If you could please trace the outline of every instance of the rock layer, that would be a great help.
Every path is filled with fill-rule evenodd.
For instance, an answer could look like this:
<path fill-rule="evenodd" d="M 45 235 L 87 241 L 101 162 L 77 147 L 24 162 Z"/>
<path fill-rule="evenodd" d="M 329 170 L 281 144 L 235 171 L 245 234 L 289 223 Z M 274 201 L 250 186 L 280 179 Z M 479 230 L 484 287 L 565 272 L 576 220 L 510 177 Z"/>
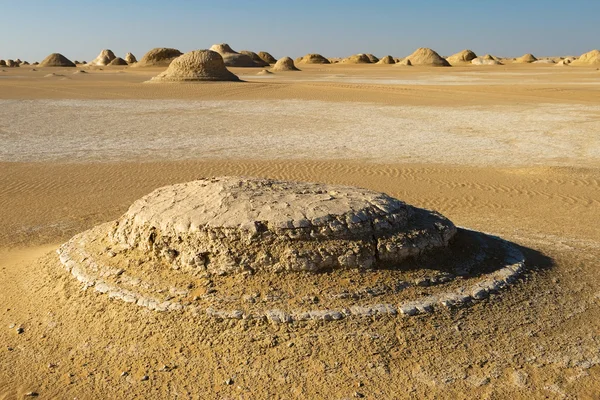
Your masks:
<path fill-rule="evenodd" d="M 385 267 L 434 248 L 447 246 L 456 229 L 450 221 L 438 214 L 417 209 L 384 194 L 350 187 L 277 181 L 265 179 L 249 179 L 224 177 L 181 184 L 158 189 L 134 203 L 117 224 L 111 235 L 115 243 L 122 243 L 149 251 L 181 268 L 212 273 L 237 272 L 246 270 L 295 271 L 314 271 L 342 268 L 370 268 Z"/>

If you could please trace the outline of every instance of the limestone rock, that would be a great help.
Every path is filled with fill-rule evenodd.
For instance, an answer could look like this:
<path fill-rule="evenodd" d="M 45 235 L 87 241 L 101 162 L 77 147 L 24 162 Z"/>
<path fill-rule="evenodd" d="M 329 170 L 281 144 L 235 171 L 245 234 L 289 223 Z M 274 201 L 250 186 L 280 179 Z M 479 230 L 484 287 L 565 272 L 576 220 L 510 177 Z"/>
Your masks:
<path fill-rule="evenodd" d="M 295 65 L 293 60 L 289 57 L 284 57 L 282 58 L 276 62 L 272 69 L 272 71 L 299 71 L 299 70 Z"/>
<path fill-rule="evenodd" d="M 61 54 L 57 53 L 52 53 L 43 60 L 39 65 L 41 67 L 77 67 L 74 63 L 65 57 Z"/>
<path fill-rule="evenodd" d="M 330 61 L 326 58 L 319 54 L 310 53 L 302 57 L 300 57 L 296 59 L 296 63 L 317 64 L 330 64 Z"/>
<path fill-rule="evenodd" d="M 267 52 L 262 51 L 258 53 L 258 55 L 261 59 L 269 64 L 275 64 L 277 61 L 271 54 Z"/>
<path fill-rule="evenodd" d="M 267 64 L 259 58 L 261 61 L 261 65 L 257 65 L 251 56 L 234 51 L 228 44 L 223 43 L 211 46 L 210 50 L 216 52 L 222 56 L 225 66 L 232 67 L 250 67 L 265 66 L 269 64 Z"/>
<path fill-rule="evenodd" d="M 150 82 L 182 82 L 205 81 L 239 81 L 239 77 L 227 70 L 221 56 L 216 52 L 209 50 L 196 50 L 185 54 L 177 58 L 171 63 L 166 71 L 153 78 Z"/>
<path fill-rule="evenodd" d="M 174 59 L 182 55 L 182 54 L 179 50 L 171 48 L 154 48 L 146 53 L 140 61 L 134 64 L 135 67 L 145 67 L 160 66 L 165 67 L 169 66 Z"/>
<path fill-rule="evenodd" d="M 161 188 L 135 202 L 120 220 L 111 236 L 115 243 L 125 243 L 129 246 L 145 249 L 182 268 L 200 268 L 211 273 L 243 271 L 245 267 L 255 270 L 317 271 L 329 268 L 376 268 L 395 263 L 437 247 L 445 247 L 456 231 L 453 223 L 438 214 L 417 209 L 384 194 L 350 187 L 231 177 L 224 177 L 197 181 Z"/>

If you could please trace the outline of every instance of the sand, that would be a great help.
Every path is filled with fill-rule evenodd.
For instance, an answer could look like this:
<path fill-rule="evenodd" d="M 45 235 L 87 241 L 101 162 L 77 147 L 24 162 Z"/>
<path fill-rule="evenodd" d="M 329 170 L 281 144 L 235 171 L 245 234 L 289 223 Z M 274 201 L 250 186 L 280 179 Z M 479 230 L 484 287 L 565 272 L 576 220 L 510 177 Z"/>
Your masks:
<path fill-rule="evenodd" d="M 561 68 L 541 64 L 447 68 L 391 68 L 368 65 L 303 65 L 301 73 L 254 76 L 259 69 L 231 68 L 247 82 L 197 85 L 142 85 L 165 68 L 129 69 L 124 74 L 101 70 L 75 76 L 66 68 L 40 68 L 39 74 L 8 68 L 0 80 L 0 210 L 0 398 L 20 398 L 32 390 L 44 398 L 205 398 L 293 398 L 352 398 L 357 392 L 367 398 L 594 398 L 600 389 L 599 318 L 600 195 L 598 127 L 600 116 L 598 73 L 593 67 Z M 161 186 L 217 175 L 244 175 L 360 186 L 383 192 L 417 206 L 437 210 L 458 225 L 496 234 L 521 245 L 530 269 L 515 286 L 472 307 L 411 318 L 386 316 L 284 325 L 249 320 L 220 322 L 203 315 L 144 311 L 85 290 L 61 268 L 54 249 L 77 233 L 120 217 L 135 200 Z M 43 79 L 49 73 L 69 74 L 70 80 Z M 278 287 L 270 287 L 264 292 L 276 294 Z M 199 287 L 210 289 L 208 282 L 198 282 Z"/>

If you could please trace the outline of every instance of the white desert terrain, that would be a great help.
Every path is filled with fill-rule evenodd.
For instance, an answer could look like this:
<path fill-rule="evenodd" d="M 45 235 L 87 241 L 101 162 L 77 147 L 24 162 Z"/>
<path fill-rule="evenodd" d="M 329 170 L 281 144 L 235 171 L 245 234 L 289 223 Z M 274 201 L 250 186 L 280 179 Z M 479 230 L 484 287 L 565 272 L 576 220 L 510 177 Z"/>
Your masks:
<path fill-rule="evenodd" d="M 227 67 L 243 82 L 146 83 L 166 70 L 165 66 L 0 67 L 0 400 L 36 396 L 40 398 L 343 399 L 453 398 L 512 399 L 600 398 L 600 72 L 595 65 L 568 65 L 563 68 L 549 63 L 514 63 L 505 60 L 502 65 L 475 65 L 468 63 L 441 68 L 416 65 L 295 62 L 299 70 L 257 74 L 266 67 Z M 463 307 L 434 306 L 435 312 L 387 313 L 278 322 L 271 317 L 234 319 L 185 308 L 159 312 L 102 294 L 72 277 L 62 264 L 56 250 L 75 235 L 122 217 L 136 200 L 160 187 L 217 176 L 239 176 L 354 186 L 386 194 L 414 206 L 438 212 L 456 225 L 498 236 L 514 245 L 525 258 L 524 271 L 508 287 Z M 315 275 L 298 272 L 195 277 L 189 287 L 198 299 L 215 293 L 237 306 L 232 294 L 257 293 L 258 304 L 281 292 L 290 294 L 294 307 L 320 309 L 345 304 L 328 296 L 343 285 L 359 290 L 390 284 L 394 273 L 384 269 L 373 273 L 325 271 Z M 431 296 L 437 288 L 419 284 L 420 271 L 407 271 L 403 279 L 413 285 L 401 296 Z M 393 298 L 391 294 L 370 293 L 354 300 L 359 306 Z M 234 52 L 226 57 L 235 60 L 253 56 Z M 166 75 L 182 77 L 178 70 Z"/>

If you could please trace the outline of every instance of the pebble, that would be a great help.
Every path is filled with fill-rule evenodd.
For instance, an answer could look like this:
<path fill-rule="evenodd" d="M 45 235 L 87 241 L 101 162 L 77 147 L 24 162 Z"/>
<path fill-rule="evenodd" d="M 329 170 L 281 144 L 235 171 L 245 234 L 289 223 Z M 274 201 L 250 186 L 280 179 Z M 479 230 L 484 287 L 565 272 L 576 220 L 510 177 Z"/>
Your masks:
<path fill-rule="evenodd" d="M 235 382 L 234 381 L 232 378 L 228 378 L 225 382 L 225 384 L 230 385 L 231 385 Z"/>
<path fill-rule="evenodd" d="M 36 391 L 33 391 L 25 393 L 25 396 L 28 397 L 35 397 L 39 396 L 39 393 L 35 392 Z"/>
<path fill-rule="evenodd" d="M 18 328 L 16 329 L 18 330 L 16 330 L 18 334 L 20 334 L 24 333 L 25 329 L 24 331 L 24 328 L 20 327 Z"/>
<path fill-rule="evenodd" d="M 359 398 L 364 398 L 365 396 L 365 395 L 359 392 L 355 392 L 354 395 L 354 397 Z"/>
<path fill-rule="evenodd" d="M 141 381 L 147 381 L 149 380 L 149 376 L 145 375 L 141 378 Z"/>
<path fill-rule="evenodd" d="M 126 371 L 123 371 L 120 375 L 121 377 L 125 377 L 129 375 L 130 374 Z"/>

